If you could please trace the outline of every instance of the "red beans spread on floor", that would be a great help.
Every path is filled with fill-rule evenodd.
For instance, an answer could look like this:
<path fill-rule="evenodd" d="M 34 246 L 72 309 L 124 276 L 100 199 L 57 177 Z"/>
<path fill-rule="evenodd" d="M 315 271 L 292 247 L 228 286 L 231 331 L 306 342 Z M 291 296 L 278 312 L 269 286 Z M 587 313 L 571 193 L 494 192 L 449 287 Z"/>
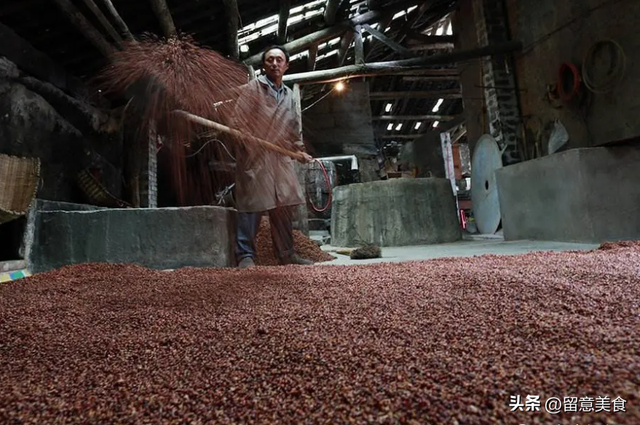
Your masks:
<path fill-rule="evenodd" d="M 129 265 L 92 264 L 73 266 L 0 285 L 0 423 L 239 424 L 557 424 L 640 424 L 640 247 L 636 244 L 619 244 L 588 252 L 537 253 L 515 256 L 494 255 L 404 263 L 346 266 L 287 266 L 246 269 L 184 269 L 166 273 Z"/>

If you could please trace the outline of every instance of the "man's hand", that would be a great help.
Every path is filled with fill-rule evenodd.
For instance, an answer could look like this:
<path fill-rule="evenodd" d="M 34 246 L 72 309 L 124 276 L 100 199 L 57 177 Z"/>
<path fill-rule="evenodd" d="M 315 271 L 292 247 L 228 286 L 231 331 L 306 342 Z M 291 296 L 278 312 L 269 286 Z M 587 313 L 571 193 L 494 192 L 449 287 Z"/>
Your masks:
<path fill-rule="evenodd" d="M 313 157 L 305 152 L 301 152 L 301 156 L 303 157 L 300 162 L 304 163 L 308 163 L 312 161 L 313 161 Z"/>

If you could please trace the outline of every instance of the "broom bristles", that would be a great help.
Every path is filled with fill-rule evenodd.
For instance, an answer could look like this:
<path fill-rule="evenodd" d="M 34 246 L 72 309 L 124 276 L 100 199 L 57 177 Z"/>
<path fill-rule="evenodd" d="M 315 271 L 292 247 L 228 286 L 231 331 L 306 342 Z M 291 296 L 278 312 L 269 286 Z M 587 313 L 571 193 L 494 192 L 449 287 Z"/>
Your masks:
<path fill-rule="evenodd" d="M 206 129 L 175 116 L 172 112 L 178 109 L 237 129 L 250 135 L 258 136 L 268 133 L 280 124 L 267 117 L 251 113 L 246 116 L 234 116 L 236 101 L 241 87 L 249 82 L 248 71 L 245 65 L 225 57 L 215 51 L 198 45 L 191 36 L 183 34 L 169 38 L 162 38 L 152 34 L 144 34 L 137 42 L 128 42 L 110 58 L 110 63 L 98 76 L 95 81 L 104 92 L 119 95 L 131 100 L 131 108 L 140 119 L 140 128 L 146 129 L 153 125 L 167 137 L 167 147 L 170 151 L 171 175 L 180 205 L 188 204 L 188 199 L 198 203 L 208 196 L 197 192 L 204 187 L 210 187 L 210 170 L 201 169 L 198 179 L 202 184 L 195 184 L 187 175 L 187 144 L 203 133 L 210 133 L 210 129 Z M 253 157 L 262 153 L 264 148 L 254 143 L 248 143 L 240 138 L 221 135 L 217 137 L 233 144 L 229 148 L 247 157 Z M 207 157 L 229 158 L 218 143 L 209 143 Z M 293 140 L 273 140 L 272 143 L 289 143 Z M 284 130 L 276 129 L 276 134 L 291 134 Z M 243 98 L 243 102 L 254 100 Z"/>

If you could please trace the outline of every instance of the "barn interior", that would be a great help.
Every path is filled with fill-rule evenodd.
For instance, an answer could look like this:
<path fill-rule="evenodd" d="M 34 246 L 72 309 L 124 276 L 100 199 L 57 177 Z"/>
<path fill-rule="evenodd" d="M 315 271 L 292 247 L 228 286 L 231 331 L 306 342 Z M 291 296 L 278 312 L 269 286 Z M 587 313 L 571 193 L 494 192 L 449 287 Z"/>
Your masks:
<path fill-rule="evenodd" d="M 637 77 L 640 73 L 639 2 L 631 0 L 233 0 L 4 0 L 0 6 L 0 298 L 0 375 L 7 386 L 0 390 L 0 418 L 7 423 L 435 423 L 572 423 L 596 420 L 620 424 L 638 424 L 638 288 L 640 264 L 637 169 L 640 162 Z M 257 236 L 258 267 L 251 271 L 236 269 L 236 158 L 227 150 L 230 140 L 200 136 L 184 143 L 185 176 L 176 179 L 171 137 L 142 121 L 131 106 L 131 95 L 105 91 L 99 79 L 117 53 L 148 37 L 186 38 L 246 68 L 246 83 L 265 75 L 261 55 L 268 46 L 285 46 L 291 59 L 283 81 L 292 91 L 310 163 L 294 165 L 306 201 L 294 209 L 295 248 L 316 263 L 312 267 L 277 266 L 266 221 Z M 561 400 L 558 412 L 545 402 Z"/>

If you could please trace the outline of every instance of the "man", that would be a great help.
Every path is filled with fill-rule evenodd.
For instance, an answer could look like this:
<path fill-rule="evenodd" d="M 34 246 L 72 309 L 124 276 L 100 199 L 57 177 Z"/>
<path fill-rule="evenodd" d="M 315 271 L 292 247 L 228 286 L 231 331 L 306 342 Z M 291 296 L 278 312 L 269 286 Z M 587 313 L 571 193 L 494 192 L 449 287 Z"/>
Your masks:
<path fill-rule="evenodd" d="M 276 255 L 280 264 L 299 264 L 308 265 L 313 263 L 297 255 L 294 250 L 292 220 L 294 207 L 305 202 L 303 193 L 291 158 L 271 151 L 261 150 L 259 154 L 246 150 L 236 156 L 236 176 L 235 193 L 238 216 L 237 227 L 236 258 L 240 269 L 254 266 L 254 258 L 256 254 L 255 239 L 263 213 L 268 211 L 271 227 L 271 235 Z M 301 139 L 301 131 L 294 103 L 292 90 L 282 83 L 282 79 L 289 66 L 289 55 L 285 48 L 278 46 L 272 46 L 264 51 L 262 58 L 264 74 L 250 82 L 243 88 L 236 104 L 235 114 L 236 118 L 235 128 L 281 146 L 289 150 L 303 152 L 304 162 L 312 161 L 312 157 L 304 152 L 304 145 Z"/>

